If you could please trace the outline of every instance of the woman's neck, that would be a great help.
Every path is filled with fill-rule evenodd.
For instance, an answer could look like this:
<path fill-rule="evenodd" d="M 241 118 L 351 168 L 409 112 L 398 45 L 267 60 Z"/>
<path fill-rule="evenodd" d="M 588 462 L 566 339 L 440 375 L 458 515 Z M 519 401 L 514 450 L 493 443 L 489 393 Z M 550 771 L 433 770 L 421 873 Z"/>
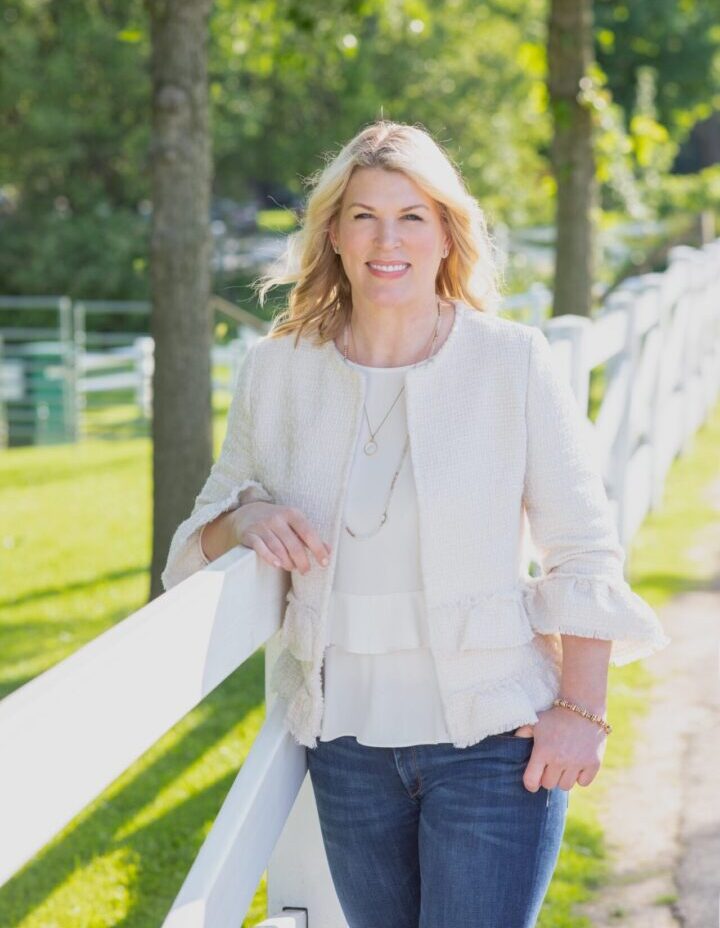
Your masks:
<path fill-rule="evenodd" d="M 369 316 L 367 311 L 358 311 L 354 309 L 351 315 L 351 324 L 347 328 L 347 355 L 349 359 L 364 366 L 381 367 L 397 367 L 414 364 L 427 358 L 432 350 L 433 355 L 439 350 L 451 330 L 454 318 L 454 307 L 450 300 L 439 300 L 440 317 L 437 338 L 433 347 L 433 338 L 438 321 L 438 310 L 437 303 L 433 310 L 411 318 L 404 314 L 383 312 Z M 344 332 L 340 332 L 335 342 L 340 352 L 344 353 Z"/>

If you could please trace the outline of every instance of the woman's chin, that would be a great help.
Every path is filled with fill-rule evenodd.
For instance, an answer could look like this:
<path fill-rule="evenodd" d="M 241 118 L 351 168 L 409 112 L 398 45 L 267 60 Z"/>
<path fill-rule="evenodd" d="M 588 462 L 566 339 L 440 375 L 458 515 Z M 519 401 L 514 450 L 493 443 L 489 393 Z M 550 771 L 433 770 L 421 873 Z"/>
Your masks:
<path fill-rule="evenodd" d="M 416 288 L 407 287 L 400 280 L 396 281 L 374 281 L 368 285 L 365 284 L 361 287 L 351 287 L 352 294 L 360 294 L 363 299 L 370 303 L 391 306 L 396 305 L 400 306 L 414 303 L 422 298 L 422 294 L 416 292 Z"/>

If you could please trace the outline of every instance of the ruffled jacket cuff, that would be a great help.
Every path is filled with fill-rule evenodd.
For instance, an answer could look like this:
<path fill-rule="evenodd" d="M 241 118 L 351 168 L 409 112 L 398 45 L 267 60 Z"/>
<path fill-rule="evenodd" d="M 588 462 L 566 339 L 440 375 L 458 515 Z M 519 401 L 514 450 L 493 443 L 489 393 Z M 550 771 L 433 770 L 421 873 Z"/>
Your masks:
<path fill-rule="evenodd" d="M 221 499 L 200 507 L 187 519 L 179 525 L 172 539 L 165 568 L 161 575 L 161 581 L 166 591 L 209 564 L 202 548 L 201 533 L 203 528 L 222 514 L 249 502 L 264 501 L 272 502 L 272 498 L 260 482 L 249 479 L 233 487 L 227 495 Z"/>
<path fill-rule="evenodd" d="M 655 612 L 642 597 L 635 593 L 623 578 L 594 576 L 572 573 L 552 573 L 529 579 L 524 592 L 525 606 L 532 628 L 540 634 L 565 634 L 613 641 L 610 659 L 611 665 L 620 666 L 648 656 L 666 647 L 672 641 L 665 633 Z"/>
<path fill-rule="evenodd" d="M 526 404 L 527 454 L 523 501 L 542 572 L 539 577 L 528 578 L 524 596 L 526 610 L 533 629 L 540 634 L 565 635 L 612 640 L 610 663 L 618 666 L 649 655 L 671 643 L 650 605 L 630 588 L 623 575 L 624 555 L 600 470 L 595 461 L 591 426 L 573 393 L 569 382 L 558 374 L 550 344 L 539 329 L 531 328 Z"/>

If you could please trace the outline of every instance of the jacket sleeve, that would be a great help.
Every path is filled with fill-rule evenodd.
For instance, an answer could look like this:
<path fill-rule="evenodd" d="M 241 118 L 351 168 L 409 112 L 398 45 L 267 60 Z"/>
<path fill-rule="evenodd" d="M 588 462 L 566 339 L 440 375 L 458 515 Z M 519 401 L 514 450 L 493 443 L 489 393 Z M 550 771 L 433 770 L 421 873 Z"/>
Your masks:
<path fill-rule="evenodd" d="M 254 479 L 254 463 L 252 457 L 251 379 L 254 360 L 254 346 L 250 346 L 241 362 L 228 414 L 226 433 L 218 459 L 213 465 L 205 483 L 196 499 L 190 516 L 178 526 L 171 541 L 166 565 L 160 577 L 166 591 L 208 564 L 201 545 L 200 534 L 203 527 L 221 514 L 241 504 L 259 500 L 271 501 L 271 497 L 259 481 Z"/>
<path fill-rule="evenodd" d="M 655 612 L 645 600 L 632 591 L 623 574 L 625 554 L 621 545 L 602 478 L 593 460 L 591 425 L 578 405 L 569 383 L 556 372 L 551 347 L 541 330 L 532 327 L 526 402 L 527 451 L 523 498 L 532 540 L 538 551 L 542 574 L 528 580 L 525 592 L 528 616 L 535 631 L 544 634 L 558 633 L 613 641 L 609 662 L 620 666 L 660 650 L 672 641 L 665 634 Z"/>

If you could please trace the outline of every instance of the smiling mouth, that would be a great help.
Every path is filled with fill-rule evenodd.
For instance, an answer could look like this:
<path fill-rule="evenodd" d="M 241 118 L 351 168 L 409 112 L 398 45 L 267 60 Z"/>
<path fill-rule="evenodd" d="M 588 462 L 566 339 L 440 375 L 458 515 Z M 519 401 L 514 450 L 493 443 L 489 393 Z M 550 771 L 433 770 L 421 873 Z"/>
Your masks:
<path fill-rule="evenodd" d="M 372 270 L 382 273 L 398 273 L 405 270 L 410 267 L 410 264 L 405 262 L 401 262 L 390 264 L 381 264 L 373 262 L 367 262 L 367 266 Z"/>

